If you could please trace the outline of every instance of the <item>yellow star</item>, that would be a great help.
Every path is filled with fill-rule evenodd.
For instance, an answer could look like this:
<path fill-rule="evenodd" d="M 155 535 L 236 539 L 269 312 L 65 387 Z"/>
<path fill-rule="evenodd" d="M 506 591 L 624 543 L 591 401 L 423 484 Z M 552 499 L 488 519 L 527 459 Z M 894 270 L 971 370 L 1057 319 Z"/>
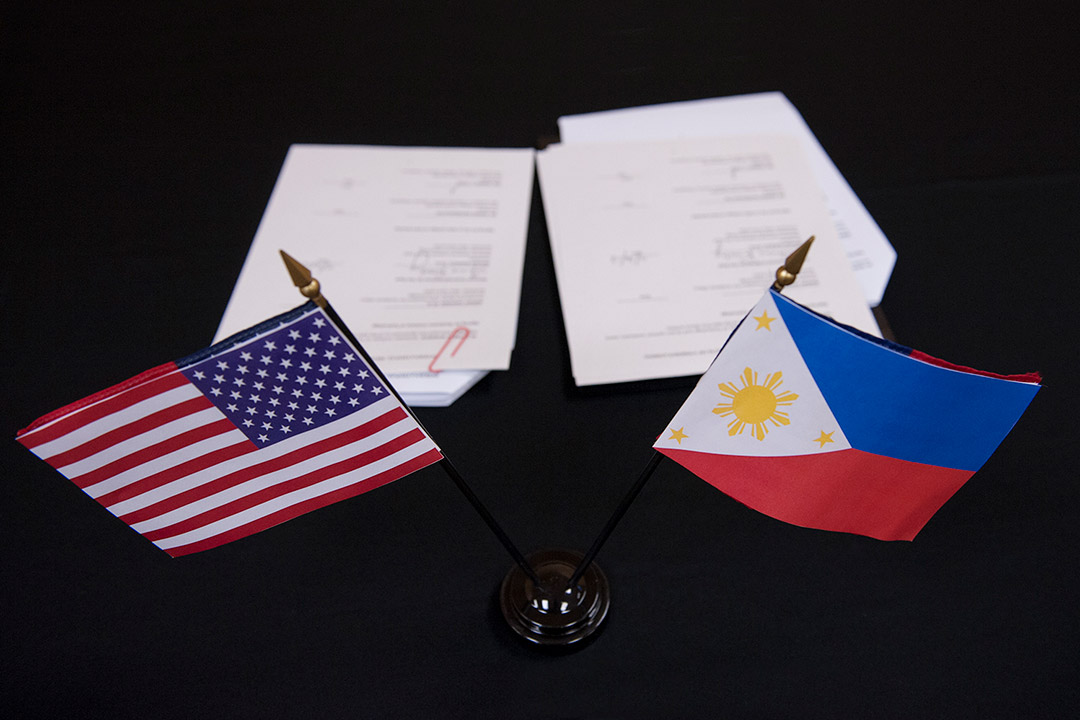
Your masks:
<path fill-rule="evenodd" d="M 761 316 L 754 316 L 753 319 L 757 321 L 758 324 L 755 330 L 759 330 L 763 328 L 771 332 L 770 323 L 778 318 L 768 316 L 766 309 Z"/>
<path fill-rule="evenodd" d="M 676 429 L 671 429 L 672 434 L 667 440 L 675 439 L 681 446 L 681 440 L 688 437 L 683 431 L 685 429 L 681 427 L 682 428 Z"/>
<path fill-rule="evenodd" d="M 823 448 L 828 443 L 834 443 L 832 436 L 835 432 L 835 431 L 827 433 L 822 430 L 819 438 L 812 440 L 820 443 L 820 447 Z"/>

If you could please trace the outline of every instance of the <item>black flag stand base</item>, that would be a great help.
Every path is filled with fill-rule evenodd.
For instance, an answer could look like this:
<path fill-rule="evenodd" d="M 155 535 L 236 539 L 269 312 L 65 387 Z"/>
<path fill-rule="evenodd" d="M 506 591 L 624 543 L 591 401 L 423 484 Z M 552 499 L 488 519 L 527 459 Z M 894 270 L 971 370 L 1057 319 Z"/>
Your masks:
<path fill-rule="evenodd" d="M 610 591 L 607 578 L 594 562 L 595 557 L 664 457 L 655 451 L 634 484 L 624 497 L 586 554 L 565 550 L 545 550 L 529 555 L 527 562 L 519 562 L 504 579 L 500 591 L 500 605 L 504 617 L 514 631 L 526 640 L 539 646 L 571 648 L 578 647 L 598 630 L 606 617 L 610 603 Z M 535 577 L 528 576 L 523 568 L 534 569 Z"/>
<path fill-rule="evenodd" d="M 525 640 L 540 646 L 555 648 L 579 647 L 600 628 L 607 615 L 610 603 L 610 592 L 607 578 L 595 563 L 591 563 L 572 586 L 569 582 L 584 557 L 582 553 L 568 550 L 548 549 L 528 555 L 528 564 L 534 571 L 540 583 L 535 582 L 516 564 L 503 580 L 500 591 L 500 605 L 504 617 L 512 629 Z"/>

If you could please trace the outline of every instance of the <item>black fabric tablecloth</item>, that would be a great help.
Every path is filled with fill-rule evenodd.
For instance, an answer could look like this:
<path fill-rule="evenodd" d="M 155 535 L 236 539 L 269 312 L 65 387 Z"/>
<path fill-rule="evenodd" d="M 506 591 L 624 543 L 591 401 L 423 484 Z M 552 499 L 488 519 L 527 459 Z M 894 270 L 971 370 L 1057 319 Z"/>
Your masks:
<path fill-rule="evenodd" d="M 8 4 L 0 13 L 3 114 L 3 478 L 0 484 L 0 710 L 8 717 L 1073 717 L 1078 710 L 1077 347 L 1073 328 L 1080 161 L 1075 33 L 1055 5 L 938 3 L 929 9 L 894 4 L 606 3 L 601 4 L 375 3 L 189 3 Z M 210 552 L 172 561 L 12 440 L 35 417 L 210 342 L 290 142 L 528 147 L 553 136 L 559 114 L 778 89 L 794 102 L 897 249 L 900 258 L 882 306 L 899 341 L 943 358 L 1000 372 L 1043 371 L 1046 386 L 999 450 L 910 544 L 791 527 L 748 509 L 665 461 L 598 558 L 614 589 L 609 623 L 596 642 L 568 657 L 536 654 L 504 627 L 493 598 L 510 559 L 438 467 Z M 533 199 L 516 351 L 510 371 L 491 374 L 451 408 L 419 410 L 425 423 L 522 549 L 587 546 L 650 455 L 650 442 L 687 393 L 692 381 L 577 390 L 572 382 L 539 192 Z"/>

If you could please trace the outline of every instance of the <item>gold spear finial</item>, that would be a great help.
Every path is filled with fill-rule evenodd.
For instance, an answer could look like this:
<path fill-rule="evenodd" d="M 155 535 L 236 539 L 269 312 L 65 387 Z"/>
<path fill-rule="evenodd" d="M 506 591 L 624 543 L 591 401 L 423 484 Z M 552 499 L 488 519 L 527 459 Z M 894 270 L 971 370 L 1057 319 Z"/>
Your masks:
<path fill-rule="evenodd" d="M 292 280 L 303 296 L 312 300 L 321 307 L 326 307 L 326 302 L 322 295 L 319 282 L 313 278 L 310 271 L 303 265 L 283 250 L 279 250 L 280 254 Z"/>
<path fill-rule="evenodd" d="M 793 283 L 801 269 L 807 254 L 816 236 L 812 236 L 787 257 L 783 265 L 776 270 L 776 280 L 771 288 L 781 293 L 784 287 Z"/>

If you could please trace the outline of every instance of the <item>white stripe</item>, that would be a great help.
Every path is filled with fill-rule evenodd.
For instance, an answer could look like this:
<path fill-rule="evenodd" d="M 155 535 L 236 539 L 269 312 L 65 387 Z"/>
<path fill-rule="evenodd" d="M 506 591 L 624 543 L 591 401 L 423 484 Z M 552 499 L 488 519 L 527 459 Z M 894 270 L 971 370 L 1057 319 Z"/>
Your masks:
<path fill-rule="evenodd" d="M 194 385 L 185 384 L 121 409 L 113 413 L 76 428 L 64 435 L 33 448 L 33 452 L 41 458 L 47 460 L 51 457 L 79 446 L 110 431 L 123 426 L 171 406 L 202 395 Z M 57 419 L 57 421 L 75 417 L 87 407 Z M 32 441 L 33 431 L 22 437 Z M 45 428 L 36 428 L 35 432 Z"/>
<path fill-rule="evenodd" d="M 95 499 L 114 491 L 171 469 L 176 466 L 220 449 L 240 443 L 251 443 L 241 431 L 235 428 L 218 435 L 182 447 L 172 452 L 141 464 L 96 483 L 83 488 L 85 492 Z M 183 481 L 182 477 L 166 486 Z M 251 454 L 254 454 L 254 446 Z"/>
<path fill-rule="evenodd" d="M 30 431 L 24 434 L 23 437 L 30 438 L 35 434 L 49 428 L 58 423 L 105 402 L 117 397 L 121 397 L 125 394 L 138 388 L 142 388 L 145 385 L 170 376 L 179 371 L 172 369 L 162 374 L 146 380 L 137 384 L 109 394 L 102 397 L 94 402 L 75 409 L 51 420 L 47 423 L 35 427 Z M 79 402 L 85 402 L 85 399 Z"/>
<path fill-rule="evenodd" d="M 394 398 L 388 397 L 374 403 L 333 423 L 316 428 L 286 439 L 252 454 L 238 457 L 200 471 L 110 506 L 109 511 L 120 516 L 148 506 L 252 465 L 275 459 L 307 445 L 342 433 L 364 424 L 400 406 Z"/>
<path fill-rule="evenodd" d="M 350 458 L 383 445 L 415 429 L 416 425 L 411 418 L 406 418 L 359 441 L 316 456 L 298 464 L 259 476 L 153 518 L 131 525 L 133 529 L 142 533 L 166 527 L 282 483 L 286 483 L 327 466 Z"/>
<path fill-rule="evenodd" d="M 401 465 L 436 447 L 429 439 L 425 439 L 377 462 L 351 472 L 284 495 L 231 516 L 180 535 L 155 541 L 156 545 L 163 549 L 178 547 L 203 540 L 237 528 L 292 506 L 346 487 L 358 484 L 373 476 Z"/>
<path fill-rule="evenodd" d="M 149 430 L 108 447 L 88 457 L 65 466 L 56 469 L 72 480 L 134 453 L 174 437 L 185 432 L 226 418 L 216 407 L 211 407 Z"/>

